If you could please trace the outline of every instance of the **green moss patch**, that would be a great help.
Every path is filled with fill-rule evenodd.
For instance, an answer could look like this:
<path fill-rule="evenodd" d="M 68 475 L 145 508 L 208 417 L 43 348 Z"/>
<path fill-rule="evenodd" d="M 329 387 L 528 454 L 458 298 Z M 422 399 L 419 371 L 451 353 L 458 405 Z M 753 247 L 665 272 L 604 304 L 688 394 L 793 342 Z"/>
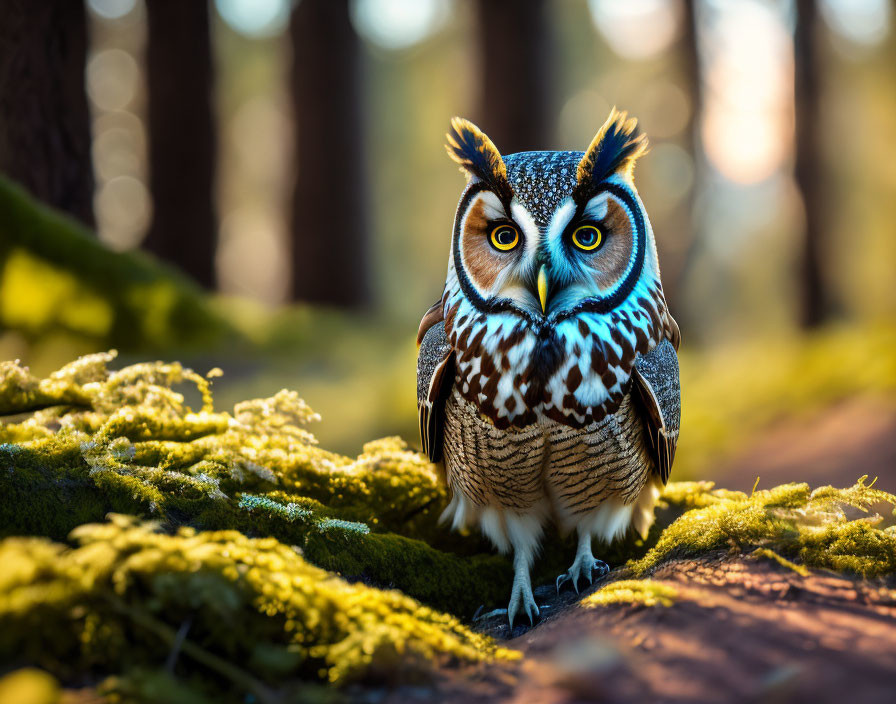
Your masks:
<path fill-rule="evenodd" d="M 511 565 L 476 536 L 454 535 L 436 523 L 448 497 L 435 468 L 396 437 L 371 442 L 354 458 L 322 449 L 310 429 L 318 417 L 294 391 L 237 403 L 230 412 L 214 408 L 214 370 L 203 376 L 176 363 L 144 363 L 113 370 L 114 352 L 86 356 L 41 380 L 14 361 L 0 364 L 0 552 L 0 621 L 0 657 L 11 667 L 40 666 L 67 686 L 87 685 L 122 701 L 243 701 L 247 693 L 257 701 L 327 699 L 322 686 L 428 667 L 426 663 L 514 657 L 461 623 L 481 605 L 503 604 L 511 588 Z M 725 549 L 764 556 L 799 570 L 817 566 L 871 577 L 896 572 L 896 530 L 869 509 L 896 505 L 896 498 L 863 480 L 848 489 L 790 484 L 748 495 L 716 488 L 709 482 L 672 482 L 664 493 L 663 517 L 644 541 L 632 535 L 610 547 L 596 546 L 600 557 L 643 578 L 667 561 Z M 609 585 L 586 599 L 586 606 L 620 603 L 666 605 L 676 599 L 672 587 L 646 579 L 630 579 Z M 549 535 L 532 577 L 537 585 L 568 568 L 575 544 Z"/>
<path fill-rule="evenodd" d="M 754 491 L 750 496 L 743 493 L 714 489 L 712 482 L 672 483 L 663 496 L 671 506 L 684 510 L 683 514 L 663 531 L 655 545 L 642 557 L 628 564 L 636 576 L 647 575 L 662 563 L 671 559 L 693 557 L 724 547 L 743 552 L 757 548 L 764 548 L 788 559 L 798 559 L 803 565 L 849 572 L 866 578 L 896 572 L 896 526 L 882 527 L 883 517 L 868 514 L 868 509 L 876 504 L 896 508 L 896 496 L 875 488 L 863 477 L 853 486 L 844 490 L 828 486 L 812 490 L 804 483 L 787 484 L 767 490 Z"/>
<path fill-rule="evenodd" d="M 31 198 L 21 187 L 0 175 L 0 326 L 20 331 L 28 340 L 51 335 L 61 335 L 87 343 L 89 347 L 112 345 L 128 349 L 180 349 L 241 339 L 242 335 L 209 305 L 206 295 L 192 282 L 172 269 L 139 252 L 113 252 L 80 224 Z"/>
<path fill-rule="evenodd" d="M 446 492 L 431 464 L 395 437 L 370 442 L 354 460 L 319 448 L 308 426 L 318 418 L 296 393 L 284 390 L 270 398 L 237 403 L 232 413 L 216 412 L 210 387 L 217 372 L 202 376 L 177 364 L 145 363 L 111 371 L 114 352 L 87 356 L 40 380 L 14 361 L 0 364 L 0 410 L 18 415 L 0 427 L 0 489 L 9 500 L 0 503 L 0 531 L 6 535 L 44 536 L 63 541 L 76 526 L 102 520 L 109 511 L 154 519 L 170 531 L 185 524 L 201 530 L 235 529 L 252 536 L 267 536 L 302 547 L 313 562 L 348 578 L 402 591 L 435 607 L 464 615 L 472 614 L 480 604 L 496 600 L 511 580 L 507 559 L 488 554 L 460 558 L 430 545 L 441 538 L 447 546 L 459 541 L 437 525 L 436 517 L 446 503 Z M 185 402 L 186 385 L 191 385 L 203 405 L 195 410 Z"/>
<path fill-rule="evenodd" d="M 75 549 L 37 538 L 6 539 L 0 546 L 3 573 L 0 577 L 0 619 L 6 625 L 0 635 L 0 651 L 5 662 L 20 658 L 70 678 L 100 665 L 106 670 L 123 671 L 137 665 L 163 661 L 177 641 L 184 657 L 251 691 L 263 689 L 246 677 L 272 681 L 294 677 L 339 682 L 382 668 L 449 657 L 473 660 L 513 655 L 496 648 L 488 638 L 471 632 L 455 618 L 429 608 L 397 591 L 385 591 L 350 583 L 308 563 L 296 549 L 271 538 L 252 539 L 236 531 L 198 531 L 183 527 L 170 536 L 131 517 L 113 515 L 110 523 L 85 525 L 74 531 Z"/>
<path fill-rule="evenodd" d="M 612 582 L 584 598 L 580 603 L 587 608 L 621 604 L 633 604 L 647 606 L 670 606 L 678 599 L 678 592 L 674 587 L 648 579 L 642 580 L 623 580 Z"/>

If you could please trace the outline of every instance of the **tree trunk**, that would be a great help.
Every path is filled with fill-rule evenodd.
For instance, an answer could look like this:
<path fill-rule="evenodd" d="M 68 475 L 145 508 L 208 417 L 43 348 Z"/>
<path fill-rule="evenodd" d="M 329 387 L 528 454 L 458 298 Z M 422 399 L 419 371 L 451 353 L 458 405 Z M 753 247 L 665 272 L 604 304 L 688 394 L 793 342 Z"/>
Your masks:
<path fill-rule="evenodd" d="M 552 124 L 549 116 L 553 114 L 550 86 L 551 78 L 551 40 L 545 0 L 478 0 L 478 41 L 482 78 L 477 116 L 480 126 L 491 138 L 502 153 L 545 149 L 549 147 Z"/>
<path fill-rule="evenodd" d="M 69 214 L 90 227 L 94 225 L 93 204 L 94 179 L 92 166 L 90 119 L 84 83 L 87 42 L 85 7 L 80 0 L 0 0 L 0 171 L 20 183 L 39 199 Z"/>
<path fill-rule="evenodd" d="M 818 9 L 814 0 L 797 0 L 797 18 L 794 39 L 795 85 L 795 179 L 803 200 L 805 215 L 805 226 L 800 277 L 801 299 L 800 322 L 806 328 L 817 327 L 829 314 L 829 294 L 825 286 L 823 271 L 823 250 L 826 233 L 823 200 L 824 177 L 821 150 L 822 138 L 820 121 L 821 109 L 819 73 L 819 34 Z"/>
<path fill-rule="evenodd" d="M 699 20 L 696 0 L 682 0 L 682 30 L 678 53 L 681 64 L 682 85 L 687 96 L 690 113 L 684 132 L 684 146 L 693 161 L 693 181 L 686 201 L 681 208 L 681 214 L 674 219 L 678 229 L 672 234 L 680 240 L 672 246 L 665 245 L 667 260 L 663 261 L 663 279 L 665 296 L 673 313 L 683 327 L 687 326 L 688 312 L 682 306 L 682 293 L 688 272 L 702 244 L 702 218 L 697 209 L 703 181 L 703 154 L 700 117 L 702 109 L 703 90 L 699 46 Z"/>
<path fill-rule="evenodd" d="M 290 26 L 293 54 L 292 87 L 298 172 L 295 184 L 292 218 L 293 297 L 297 300 L 346 307 L 360 307 L 370 302 L 370 252 L 365 177 L 359 41 L 350 24 L 347 0 L 301 0 L 293 10 Z"/>
<path fill-rule="evenodd" d="M 150 188 L 153 201 L 153 221 L 143 246 L 162 259 L 177 266 L 203 286 L 213 288 L 216 282 L 214 262 L 217 225 L 214 203 L 214 178 L 216 162 L 216 136 L 212 107 L 213 73 L 208 7 L 206 0 L 146 0 L 148 27 L 147 66 L 150 157 Z"/>

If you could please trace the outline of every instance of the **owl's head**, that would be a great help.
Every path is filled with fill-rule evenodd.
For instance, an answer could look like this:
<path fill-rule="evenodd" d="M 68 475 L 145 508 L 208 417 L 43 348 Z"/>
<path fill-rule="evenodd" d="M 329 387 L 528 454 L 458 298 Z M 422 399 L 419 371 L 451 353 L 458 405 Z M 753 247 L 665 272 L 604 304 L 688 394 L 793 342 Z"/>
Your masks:
<path fill-rule="evenodd" d="M 469 302 L 482 312 L 512 311 L 533 321 L 558 320 L 583 312 L 610 313 L 631 295 L 639 283 L 658 284 L 659 272 L 651 226 L 632 179 L 635 162 L 647 149 L 646 136 L 638 129 L 637 121 L 614 109 L 585 152 L 526 152 L 502 156 L 490 139 L 471 122 L 455 117 L 448 138 L 447 151 L 469 177 L 455 219 L 449 270 Z"/>

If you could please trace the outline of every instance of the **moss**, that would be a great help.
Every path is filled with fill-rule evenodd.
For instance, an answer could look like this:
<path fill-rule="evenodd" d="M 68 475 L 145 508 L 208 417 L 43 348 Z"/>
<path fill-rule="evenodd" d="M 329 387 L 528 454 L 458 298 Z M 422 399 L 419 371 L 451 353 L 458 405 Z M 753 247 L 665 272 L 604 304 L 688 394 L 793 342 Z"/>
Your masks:
<path fill-rule="evenodd" d="M 75 549 L 38 538 L 7 539 L 0 546 L 0 561 L 6 566 L 0 580 L 0 618 L 6 626 L 0 634 L 0 657 L 7 661 L 22 657 L 64 677 L 100 665 L 112 671 L 163 660 L 170 650 L 169 636 L 188 621 L 190 627 L 181 647 L 185 656 L 213 670 L 234 668 L 218 674 L 237 682 L 244 675 L 234 663 L 255 662 L 253 672 L 271 682 L 289 675 L 342 683 L 374 668 L 393 668 L 399 659 L 420 662 L 448 657 L 475 660 L 514 655 L 495 647 L 489 638 L 471 632 L 452 617 L 435 611 L 396 591 L 385 591 L 346 582 L 308 563 L 295 549 L 271 538 L 251 539 L 236 531 L 198 532 L 185 527 L 170 536 L 128 517 L 114 516 L 110 523 L 81 525 L 74 533 Z"/>
<path fill-rule="evenodd" d="M 797 564 L 792 561 L 785 558 L 769 548 L 758 548 L 749 555 L 754 558 L 765 558 L 771 560 L 788 569 L 804 577 L 809 576 L 810 572 L 805 566 Z"/>
<path fill-rule="evenodd" d="M 60 541 L 82 523 L 101 520 L 109 511 L 156 519 L 172 529 L 185 524 L 204 530 L 237 529 L 249 535 L 270 536 L 305 549 L 311 561 L 353 579 L 401 590 L 433 606 L 468 616 L 480 605 L 503 599 L 509 571 L 507 559 L 490 554 L 462 558 L 429 545 L 424 540 L 455 548 L 463 540 L 438 527 L 436 518 L 446 502 L 446 492 L 431 465 L 396 437 L 370 442 L 355 460 L 320 449 L 307 426 L 319 418 L 295 392 L 282 391 L 270 398 L 237 403 L 232 414 L 214 411 L 210 380 L 176 363 L 135 364 L 113 372 L 108 367 L 115 353 L 87 356 L 44 379 L 35 379 L 19 364 L 9 363 L 0 382 L 0 402 L 7 412 L 22 414 L 34 407 L 28 389 L 41 389 L 45 400 L 58 402 L 0 427 L 0 490 L 18 500 L 0 503 L 1 535 L 43 535 Z M 193 411 L 178 390 L 184 383 L 195 385 L 203 407 Z M 466 552 L 484 547 L 479 540 L 471 540 Z"/>
<path fill-rule="evenodd" d="M 474 660 L 513 656 L 465 628 L 456 618 L 505 600 L 511 580 L 511 565 L 478 538 L 447 533 L 435 520 L 448 499 L 434 467 L 395 437 L 368 443 L 355 459 L 320 448 L 310 429 L 317 416 L 293 391 L 239 403 L 229 413 L 215 408 L 211 389 L 217 370 L 203 376 L 176 363 L 147 363 L 111 370 L 114 353 L 87 356 L 40 380 L 16 362 L 0 366 L 0 489 L 0 531 L 8 538 L 0 544 L 0 618 L 11 626 L 0 633 L 0 655 L 23 665 L 40 665 L 65 682 L 85 675 L 116 702 L 185 698 L 272 701 L 270 686 L 312 701 L 322 693 L 308 682 L 342 682 L 450 658 Z M 675 482 L 666 488 L 661 518 L 644 541 L 632 536 L 600 551 L 601 557 L 642 577 L 667 560 L 728 548 L 791 562 L 872 576 L 896 571 L 896 531 L 863 511 L 896 498 L 862 481 L 847 489 L 790 484 L 750 495 L 717 489 L 709 482 Z M 632 580 L 603 588 L 587 602 L 663 604 L 674 598 L 670 588 L 645 580 Z M 575 548 L 571 539 L 549 538 L 532 574 L 537 584 L 562 572 Z M 162 673 L 157 667 L 173 652 L 179 653 L 175 670 Z M 101 523 L 108 513 L 132 515 Z M 186 395 L 201 399 L 196 409 L 187 404 Z"/>
<path fill-rule="evenodd" d="M 235 341 L 242 338 L 227 321 L 210 306 L 204 294 L 189 280 L 168 267 L 139 252 L 120 253 L 111 251 L 81 225 L 34 200 L 20 187 L 0 175 L 0 326 L 19 330 L 33 338 L 59 332 L 88 341 L 94 346 L 111 345 L 128 349 L 168 349 Z"/>
<path fill-rule="evenodd" d="M 892 527 L 884 529 L 879 526 L 879 518 L 849 515 L 858 512 L 866 513 L 871 506 L 884 503 L 896 508 L 896 496 L 875 488 L 862 477 L 851 488 L 839 489 L 828 486 L 811 490 L 807 484 L 795 483 L 747 494 L 714 489 L 711 482 L 671 484 L 664 496 L 666 502 L 687 510 L 663 532 L 656 543 L 642 558 L 628 564 L 636 576 L 644 576 L 666 560 L 695 556 L 723 548 L 743 551 L 760 547 L 772 550 L 787 558 L 799 558 L 804 565 L 847 571 L 866 577 L 890 573 L 896 570 L 896 532 Z"/>
<path fill-rule="evenodd" d="M 304 551 L 309 560 L 353 580 L 398 588 L 439 609 L 470 618 L 479 606 L 501 602 L 509 592 L 512 582 L 512 570 L 508 561 L 501 556 L 490 554 L 463 556 L 442 553 L 421 541 L 394 534 L 358 534 L 345 528 L 321 527 L 306 537 Z"/>
<path fill-rule="evenodd" d="M 624 580 L 613 582 L 584 598 L 580 603 L 584 606 L 590 608 L 619 604 L 636 604 L 646 606 L 670 606 L 678 599 L 678 593 L 675 588 L 665 584 L 651 580 Z"/>
<path fill-rule="evenodd" d="M 56 678 L 46 672 L 33 668 L 22 668 L 0 678 L 0 701 L 18 704 L 58 704 L 62 693 L 61 688 Z"/>

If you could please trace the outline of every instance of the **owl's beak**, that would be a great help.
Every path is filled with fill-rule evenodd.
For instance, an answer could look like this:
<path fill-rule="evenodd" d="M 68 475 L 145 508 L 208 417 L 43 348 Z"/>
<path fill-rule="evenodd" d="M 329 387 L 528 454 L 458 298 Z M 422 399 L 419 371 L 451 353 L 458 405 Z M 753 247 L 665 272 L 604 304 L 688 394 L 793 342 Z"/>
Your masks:
<path fill-rule="evenodd" d="M 543 264 L 539 270 L 537 280 L 537 286 L 539 298 L 543 313 L 545 314 L 548 295 L 549 283 L 546 268 Z"/>

